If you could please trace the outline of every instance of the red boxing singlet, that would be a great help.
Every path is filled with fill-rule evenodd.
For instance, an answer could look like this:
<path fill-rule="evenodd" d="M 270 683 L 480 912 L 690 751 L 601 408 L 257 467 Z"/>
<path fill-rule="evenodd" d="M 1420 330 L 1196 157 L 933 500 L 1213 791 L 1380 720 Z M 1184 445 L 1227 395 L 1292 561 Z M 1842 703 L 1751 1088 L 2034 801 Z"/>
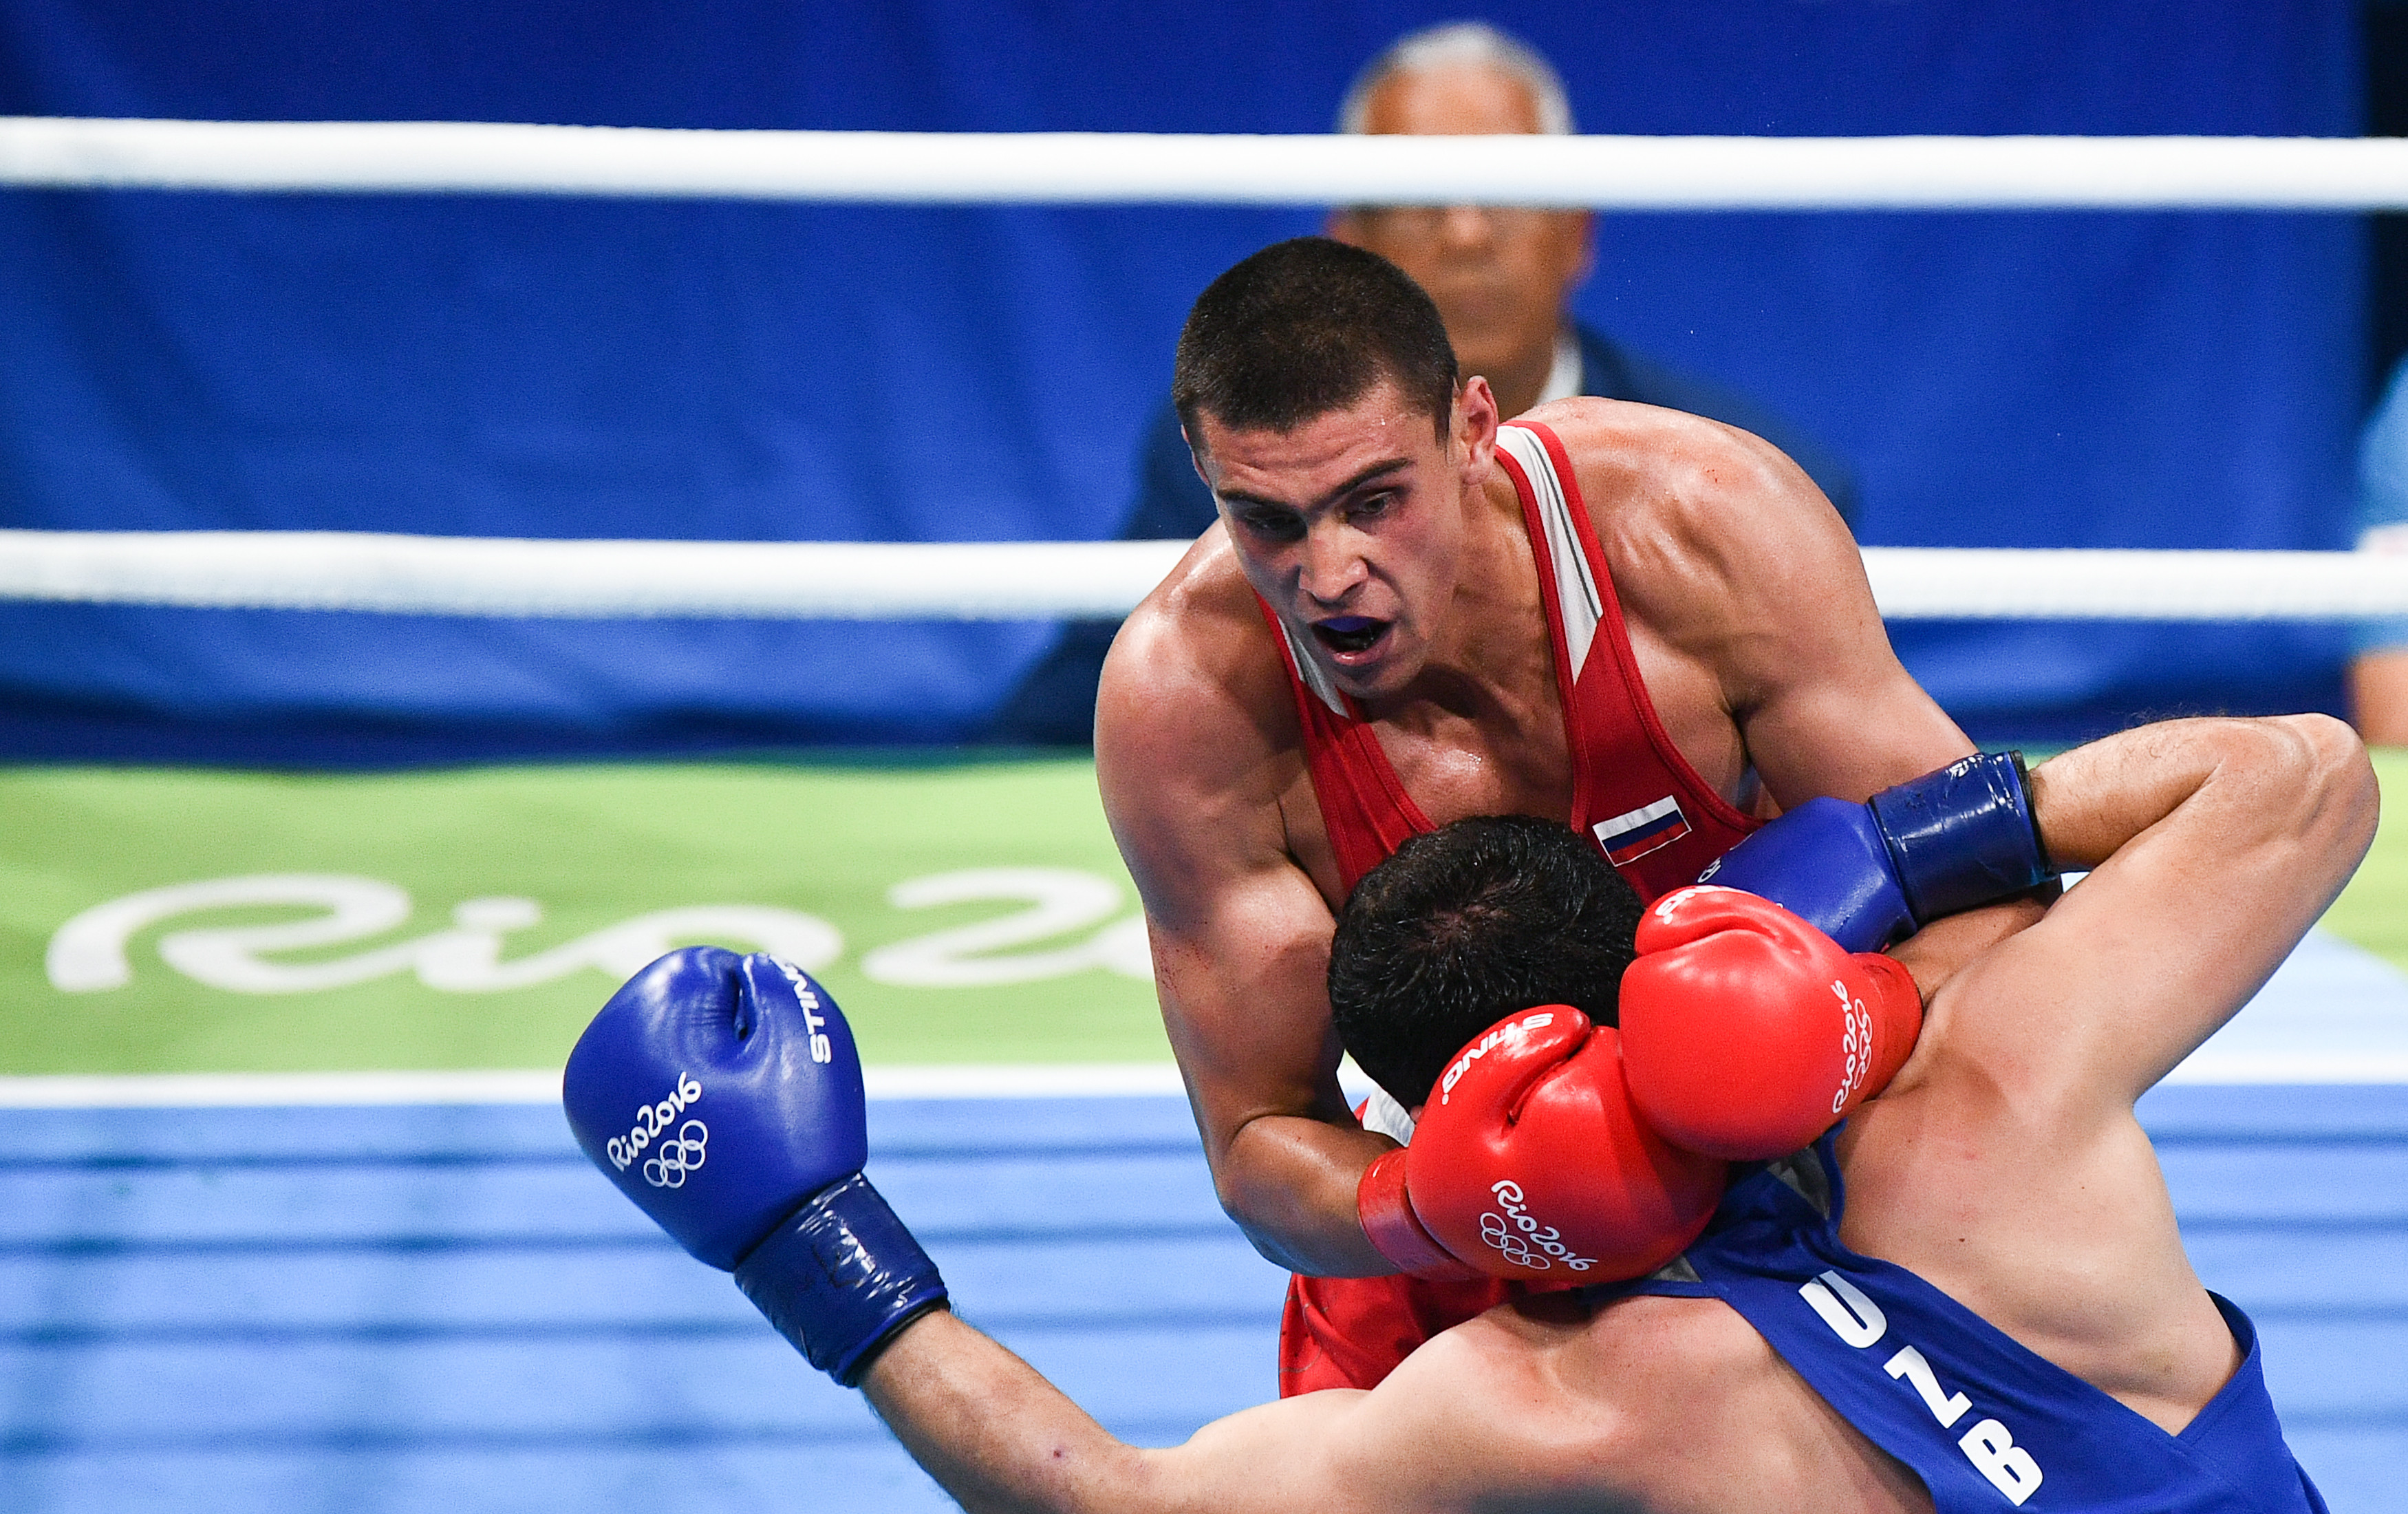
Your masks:
<path fill-rule="evenodd" d="M 1684 885 L 1760 823 L 1743 815 L 1700 779 L 1667 736 L 1642 685 L 1601 549 L 1562 442 L 1542 424 L 1520 423 L 1500 427 L 1496 455 L 1518 494 L 1539 573 L 1573 777 L 1570 825 L 1588 835 L 1647 902 Z M 1423 1340 L 1481 1313 L 1512 1294 L 1502 1281 L 1440 1284 L 1395 1275 L 1373 1278 L 1292 1278 L 1282 1329 L 1280 1379 L 1282 1396 L 1329 1387 L 1372 1388 Z M 1262 606 L 1288 664 L 1312 787 L 1347 894 L 1410 835 L 1436 829 L 1406 791 L 1360 712 L 1296 645 L 1267 603 Z"/>

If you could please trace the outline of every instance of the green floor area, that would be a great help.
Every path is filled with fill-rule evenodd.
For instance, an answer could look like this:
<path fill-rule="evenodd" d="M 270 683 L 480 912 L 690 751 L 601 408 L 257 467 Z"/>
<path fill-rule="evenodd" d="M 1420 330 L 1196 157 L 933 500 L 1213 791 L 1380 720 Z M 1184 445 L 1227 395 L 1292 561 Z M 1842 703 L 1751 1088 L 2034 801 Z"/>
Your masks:
<path fill-rule="evenodd" d="M 836 992 L 878 1063 L 1167 1060 L 1131 890 L 1103 823 L 1087 761 L 1043 760 L 902 765 L 653 765 L 525 767 L 369 776 L 31 768 L 0 771 L 0 1074 L 554 1067 L 615 982 L 671 944 L 697 940 L 777 948 L 813 966 Z M 2393 817 L 2326 927 L 2408 969 L 2408 821 Z M 2377 756 L 2387 793 L 2408 795 L 2408 752 Z"/>
<path fill-rule="evenodd" d="M 1168 1060 L 1134 906 L 1083 759 L 898 767 L 686 765 L 522 767 L 391 775 L 290 775 L 188 771 L 15 769 L 0 778 L 0 1074 L 514 1068 L 555 1066 L 615 983 L 669 944 L 698 939 L 782 949 L 823 973 L 877 1061 L 998 1062 Z"/>

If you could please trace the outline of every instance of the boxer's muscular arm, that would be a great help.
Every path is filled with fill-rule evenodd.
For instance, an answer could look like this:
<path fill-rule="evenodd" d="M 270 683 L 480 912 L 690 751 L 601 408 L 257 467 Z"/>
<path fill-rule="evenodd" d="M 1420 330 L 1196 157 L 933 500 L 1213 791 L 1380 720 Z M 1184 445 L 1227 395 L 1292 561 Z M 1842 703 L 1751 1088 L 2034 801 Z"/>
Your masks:
<path fill-rule="evenodd" d="M 1750 434 L 1697 417 L 1589 401 L 1588 422 L 1600 427 L 1592 449 L 1572 444 L 1571 426 L 1558 424 L 1576 454 L 1607 458 L 1639 455 L 1654 460 L 1634 475 L 1584 463 L 1583 483 L 1635 638 L 1652 637 L 1671 660 L 1661 676 L 1684 682 L 1692 706 L 1714 709 L 1738 731 L 1743 757 L 1784 811 L 1821 795 L 1860 802 L 1881 789 L 1929 771 L 1974 751 L 1972 743 L 1904 670 L 1888 642 L 1856 542 L 1813 482 L 1775 448 Z M 2027 913 L 1995 904 L 1922 944 L 1914 954 L 1914 971 L 1928 990 L 2000 937 L 2028 923 Z M 1651 685 L 1660 714 L 1677 722 L 1677 704 Z M 1595 511 L 1598 501 L 1632 501 L 1607 513 Z M 1651 445 L 1631 447 L 1623 426 Z"/>
<path fill-rule="evenodd" d="M 2092 872 L 2030 929 L 1985 954 L 1933 996 L 1921 1043 L 1887 1095 L 1861 1110 L 1841 1146 L 1851 1195 L 1842 1234 L 1854 1247 L 1909 1266 L 2027 1346 L 2171 1431 L 2180 1431 L 2233 1371 L 2236 1347 L 2186 1258 L 2162 1174 L 2133 1112 L 2134 1100 L 2229 1017 L 2267 977 L 2344 883 L 2372 835 L 2376 800 L 2372 771 L 2348 728 L 2321 715 L 2260 720 L 2193 720 L 2139 728 L 2067 754 L 2034 773 L 2034 807 L 2052 856 Z"/>
<path fill-rule="evenodd" d="M 875 1361 L 863 1385 L 873 1406 L 915 1459 L 972 1514 L 1094 1511 L 1102 1514 L 1237 1514 L 1309 1509 L 1324 1514 L 1627 1507 L 1599 1485 L 1599 1438 L 1541 1434 L 1550 1420 L 1529 1389 L 1530 1373 L 1493 1372 L 1492 1360 L 1454 1342 L 1424 1348 L 1373 1392 L 1328 1390 L 1250 1408 L 1208 1425 L 1183 1446 L 1152 1450 L 1121 1443 L 1018 1358 L 948 1313 L 916 1321 Z"/>
<path fill-rule="evenodd" d="M 1949 1026 L 1953 1050 L 2006 1067 L 2035 1066 L 2029 1046 L 2047 1047 L 2039 1074 L 2102 1113 L 2122 1113 L 2235 1012 L 2272 973 L 2347 881 L 2372 837 L 2378 794 L 2363 748 L 2346 726 L 2322 715 L 2254 720 L 2192 719 L 2137 728 L 2071 751 L 2034 771 L 2034 809 L 2046 846 L 2067 868 L 2094 870 L 2032 930 L 1983 959 L 1950 992 L 1969 1002 Z M 1971 1013 L 1974 995 L 1987 1006 L 2014 1001 L 2017 1012 Z"/>
<path fill-rule="evenodd" d="M 1284 685 L 1234 689 L 1224 649 L 1262 632 L 1249 601 L 1215 607 L 1179 602 L 1218 592 L 1182 590 L 1175 580 L 1129 620 L 1108 660 L 1098 702 L 1096 764 L 1106 814 L 1145 905 L 1160 1002 L 1224 1206 L 1265 1257 L 1297 1271 L 1327 1276 L 1370 1276 L 1396 1270 L 1372 1247 L 1356 1217 L 1355 1190 L 1365 1165 L 1394 1143 L 1354 1126 L 1336 1080 L 1339 1050 L 1326 1004 L 1326 973 L 1332 921 L 1326 901 L 1288 852 L 1280 807 L 1286 773 L 1276 731 L 1287 714 Z M 1212 618 L 1220 634 L 1199 651 L 1192 618 Z M 1218 533 L 1209 533 L 1189 562 L 1211 552 Z"/>
<path fill-rule="evenodd" d="M 1287 863 L 1225 878 L 1195 915 L 1181 912 L 1176 889 L 1148 895 L 1149 929 L 1165 1025 L 1182 1067 L 1223 1205 L 1265 1257 L 1293 1270 L 1321 1276 L 1371 1276 L 1396 1270 L 1369 1243 L 1356 1216 L 1356 1190 L 1364 1167 L 1394 1143 L 1355 1127 L 1336 1081 L 1339 1049 L 1326 1008 L 1326 960 L 1331 926 L 1326 905 L 1302 873 Z"/>

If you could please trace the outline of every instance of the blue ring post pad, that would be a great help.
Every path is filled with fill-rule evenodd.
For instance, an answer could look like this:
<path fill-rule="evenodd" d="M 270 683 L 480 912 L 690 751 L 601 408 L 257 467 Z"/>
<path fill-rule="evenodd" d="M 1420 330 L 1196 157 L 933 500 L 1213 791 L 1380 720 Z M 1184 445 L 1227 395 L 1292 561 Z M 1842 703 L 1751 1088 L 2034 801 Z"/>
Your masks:
<path fill-rule="evenodd" d="M 2003 899 L 2036 887 L 2056 874 L 2044 857 L 2031 812 L 2019 753 L 1981 753 L 1874 795 L 1869 804 L 1893 861 L 1912 913 L 1918 923 Z"/>
<path fill-rule="evenodd" d="M 737 1284 L 777 1330 L 810 1362 L 847 1387 L 856 1387 L 880 1348 L 914 1318 L 944 1304 L 948 1294 L 935 1264 L 866 1177 L 856 1173 L 818 1192 L 784 1220 L 733 1270 Z"/>

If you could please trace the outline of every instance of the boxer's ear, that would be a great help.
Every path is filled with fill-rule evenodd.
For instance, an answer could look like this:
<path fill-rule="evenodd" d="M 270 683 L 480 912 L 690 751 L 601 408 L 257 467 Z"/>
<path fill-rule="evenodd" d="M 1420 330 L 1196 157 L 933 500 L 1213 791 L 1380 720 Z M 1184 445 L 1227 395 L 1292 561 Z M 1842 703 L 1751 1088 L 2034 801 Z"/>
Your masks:
<path fill-rule="evenodd" d="M 1500 420 L 1498 404 L 1486 378 L 1474 374 L 1459 382 L 1452 403 L 1450 448 L 1462 448 L 1461 465 L 1469 484 L 1485 478 L 1494 453 Z"/>

